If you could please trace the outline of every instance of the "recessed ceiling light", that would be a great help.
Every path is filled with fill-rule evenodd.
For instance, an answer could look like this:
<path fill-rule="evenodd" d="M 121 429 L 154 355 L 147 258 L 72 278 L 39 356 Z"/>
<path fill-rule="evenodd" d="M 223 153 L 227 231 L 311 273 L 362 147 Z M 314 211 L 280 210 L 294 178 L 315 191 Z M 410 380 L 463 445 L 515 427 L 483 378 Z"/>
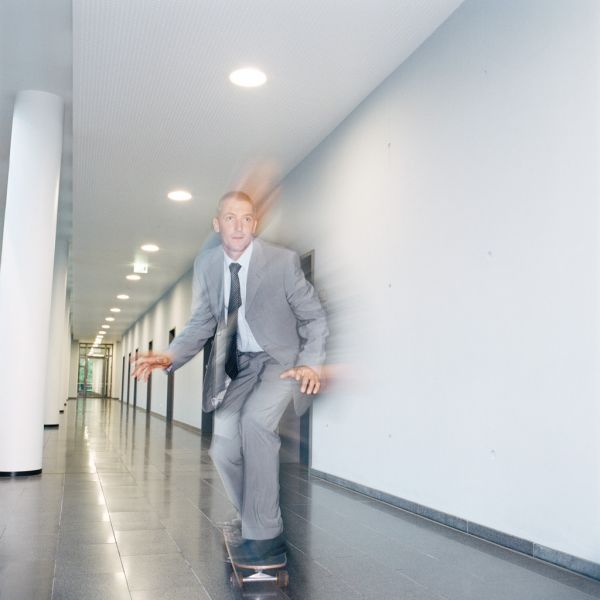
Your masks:
<path fill-rule="evenodd" d="M 108 332 L 104 331 L 99 331 L 98 334 L 99 336 L 103 336 Z"/>
<path fill-rule="evenodd" d="M 105 325 L 100 326 L 105 329 L 109 329 L 110 327 L 110 325 L 109 325 L 103 324 Z"/>
<path fill-rule="evenodd" d="M 157 245 L 153 244 L 145 244 L 141 246 L 141 248 L 142 250 L 148 252 L 156 252 L 160 249 L 159 248 Z"/>
<path fill-rule="evenodd" d="M 138 275 L 132 274 L 128 275 L 125 277 L 129 280 L 134 281 L 140 280 L 142 278 Z"/>
<path fill-rule="evenodd" d="M 118 296 L 117 294 L 117 299 L 126 300 L 130 298 L 128 295 L 124 294 L 119 294 Z"/>
<path fill-rule="evenodd" d="M 121 309 L 116 307 L 114 307 L 110 309 L 110 311 L 116 313 L 121 312 Z"/>
<path fill-rule="evenodd" d="M 192 197 L 190 193 L 186 191 L 182 190 L 175 190 L 168 193 L 168 198 L 174 201 L 182 202 L 185 201 L 189 201 Z"/>
<path fill-rule="evenodd" d="M 265 73 L 258 69 L 254 68 L 242 68 L 234 71 L 229 75 L 229 80 L 234 84 L 243 87 L 257 87 L 263 85 L 267 80 Z"/>
<path fill-rule="evenodd" d="M 106 317 L 105 320 L 109 322 L 115 321 L 115 318 L 111 317 Z"/>

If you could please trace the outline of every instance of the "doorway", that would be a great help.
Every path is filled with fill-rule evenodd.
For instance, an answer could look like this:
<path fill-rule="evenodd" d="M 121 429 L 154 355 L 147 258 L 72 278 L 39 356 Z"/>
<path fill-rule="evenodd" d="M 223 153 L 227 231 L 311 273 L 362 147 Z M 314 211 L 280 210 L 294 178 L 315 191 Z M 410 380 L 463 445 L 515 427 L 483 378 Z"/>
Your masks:
<path fill-rule="evenodd" d="M 86 398 L 90 397 L 101 398 L 107 398 L 111 397 L 112 391 L 112 344 L 104 344 L 94 345 L 90 343 L 79 343 L 79 361 L 77 395 L 79 397 Z"/>
<path fill-rule="evenodd" d="M 128 359 L 127 378 L 127 404 L 129 404 L 130 391 L 131 375 L 131 351 L 128 355 Z"/>
<path fill-rule="evenodd" d="M 121 390 L 120 401 L 123 402 L 124 394 L 124 388 L 125 368 L 125 356 L 123 356 L 122 361 L 122 371 Z"/>
<path fill-rule="evenodd" d="M 310 443 L 312 412 L 312 407 L 307 410 L 301 417 L 297 416 L 294 409 L 293 402 L 289 404 L 280 422 L 279 431 L 281 440 L 280 461 L 283 463 L 290 463 L 301 464 L 306 466 L 310 466 Z M 308 252 L 300 257 L 301 267 L 308 282 L 314 285 L 314 250 Z"/>
<path fill-rule="evenodd" d="M 146 400 L 146 408 L 148 415 L 151 411 L 152 379 L 152 373 L 151 371 L 147 379 Z M 153 347 L 153 341 L 149 341 L 148 346 L 148 351 L 152 353 Z"/>
<path fill-rule="evenodd" d="M 133 406 L 136 407 L 137 405 L 137 397 L 138 377 L 134 378 L 133 401 Z M 134 360 L 137 360 L 138 356 L 139 348 L 136 348 L 134 356 Z"/>
<path fill-rule="evenodd" d="M 213 430 L 214 411 L 208 412 L 202 411 L 201 429 L 203 434 L 212 434 Z M 205 379 L 214 339 L 213 335 L 205 344 L 203 352 L 203 383 Z M 202 406 L 203 404 L 203 397 L 202 399 Z"/>
<path fill-rule="evenodd" d="M 166 418 L 167 423 L 171 423 L 173 419 L 174 390 L 174 374 L 172 371 L 168 373 L 167 388 L 167 397 Z M 169 331 L 169 344 L 174 340 L 175 336 L 175 328 Z"/>

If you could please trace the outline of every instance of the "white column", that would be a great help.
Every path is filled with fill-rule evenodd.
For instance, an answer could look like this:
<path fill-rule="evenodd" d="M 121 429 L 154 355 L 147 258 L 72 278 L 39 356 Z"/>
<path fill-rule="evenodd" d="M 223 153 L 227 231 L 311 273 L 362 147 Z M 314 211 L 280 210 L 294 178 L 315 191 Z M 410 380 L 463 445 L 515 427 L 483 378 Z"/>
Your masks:
<path fill-rule="evenodd" d="M 63 371 L 65 364 L 64 353 L 65 349 L 64 336 L 64 327 L 67 281 L 68 251 L 68 241 L 63 239 L 57 239 L 55 247 L 52 292 L 46 375 L 45 415 L 44 423 L 46 427 L 57 427 L 59 423 L 59 412 L 64 406 L 62 397 L 64 381 Z"/>
<path fill-rule="evenodd" d="M 23 474 L 41 471 L 42 463 L 45 384 L 52 286 L 52 282 L 63 130 L 63 100 L 55 95 L 38 91 L 22 91 L 16 97 L 13 119 L 0 273 L 0 428 L 0 475 Z"/>

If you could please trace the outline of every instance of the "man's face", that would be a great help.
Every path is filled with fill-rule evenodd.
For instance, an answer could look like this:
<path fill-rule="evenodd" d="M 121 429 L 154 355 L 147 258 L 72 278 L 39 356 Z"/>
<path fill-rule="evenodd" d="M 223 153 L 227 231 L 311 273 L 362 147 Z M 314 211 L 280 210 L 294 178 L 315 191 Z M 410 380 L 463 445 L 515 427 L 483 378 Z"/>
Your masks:
<path fill-rule="evenodd" d="M 232 197 L 224 201 L 218 214 L 213 220 L 213 227 L 216 232 L 220 234 L 221 240 L 225 251 L 231 259 L 237 260 L 252 241 L 257 225 L 257 221 L 252 204 L 243 199 Z"/>

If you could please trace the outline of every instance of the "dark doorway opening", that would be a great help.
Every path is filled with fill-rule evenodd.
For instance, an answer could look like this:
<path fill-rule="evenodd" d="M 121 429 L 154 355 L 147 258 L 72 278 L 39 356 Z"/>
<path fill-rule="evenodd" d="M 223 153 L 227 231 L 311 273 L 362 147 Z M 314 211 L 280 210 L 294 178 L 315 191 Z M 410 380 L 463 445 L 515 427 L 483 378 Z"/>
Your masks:
<path fill-rule="evenodd" d="M 212 434 L 213 428 L 214 412 L 209 412 L 209 413 L 202 411 L 202 417 L 201 428 L 203 434 Z M 214 336 L 206 342 L 204 347 L 203 362 L 203 381 L 206 376 L 210 355 L 212 348 Z"/>
<path fill-rule="evenodd" d="M 122 375 L 120 401 L 123 402 L 124 394 L 124 390 L 125 370 L 125 362 L 126 358 L 127 357 L 123 356 L 122 361 Z"/>
<path fill-rule="evenodd" d="M 295 463 L 310 466 L 310 440 L 311 430 L 312 408 L 310 408 L 300 417 L 297 416 L 294 409 L 293 402 L 289 404 L 280 422 L 279 429 L 281 440 L 280 462 L 285 463 Z M 301 267 L 308 282 L 314 285 L 314 250 L 301 256 Z"/>
<path fill-rule="evenodd" d="M 128 359 L 127 378 L 127 404 L 129 404 L 130 393 L 131 373 L 131 351 L 128 355 Z"/>
<path fill-rule="evenodd" d="M 150 373 L 147 382 L 146 406 L 147 413 L 150 413 L 151 409 L 152 383 L 152 373 Z M 153 349 L 153 341 L 150 341 L 148 345 L 148 350 L 150 353 Z"/>
<path fill-rule="evenodd" d="M 167 388 L 167 397 L 166 418 L 167 423 L 171 423 L 173 419 L 174 390 L 174 373 L 170 371 L 168 375 Z M 169 331 L 169 344 L 174 340 L 175 336 L 175 328 Z"/>
<path fill-rule="evenodd" d="M 137 391 L 138 381 L 137 376 L 134 380 L 133 401 L 133 406 L 136 407 L 137 405 Z M 139 347 L 135 350 L 134 359 L 137 361 L 139 351 Z"/>

